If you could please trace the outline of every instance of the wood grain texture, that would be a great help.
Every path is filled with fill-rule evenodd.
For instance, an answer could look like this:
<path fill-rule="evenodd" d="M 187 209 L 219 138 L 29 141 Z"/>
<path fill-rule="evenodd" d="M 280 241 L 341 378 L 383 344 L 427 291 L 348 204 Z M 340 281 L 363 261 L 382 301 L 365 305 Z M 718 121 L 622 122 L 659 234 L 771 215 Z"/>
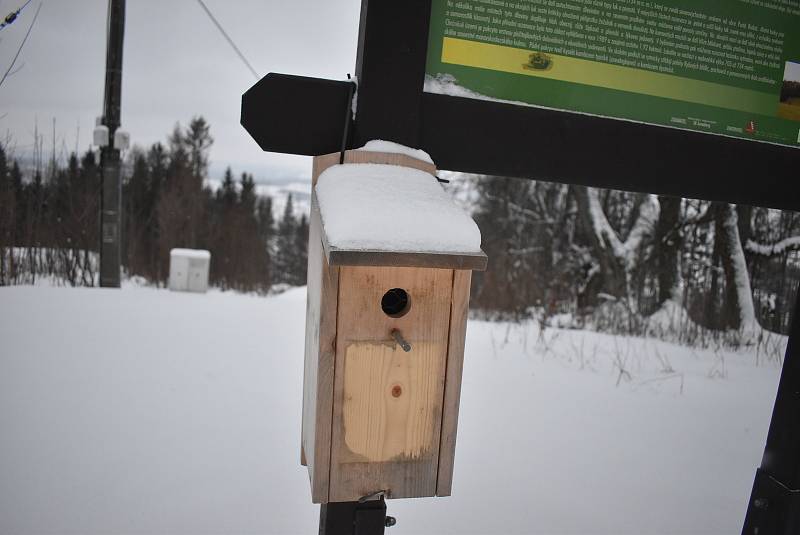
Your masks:
<path fill-rule="evenodd" d="M 362 457 L 368 462 L 382 462 L 397 459 L 417 459 L 430 450 L 438 416 L 434 411 L 439 407 L 437 381 L 443 344 L 419 342 L 412 346 L 413 355 L 405 352 L 395 343 L 363 342 L 350 344 L 345 352 L 342 418 L 345 444 L 352 453 Z"/>
<path fill-rule="evenodd" d="M 308 260 L 308 276 L 302 424 L 301 459 L 308 467 L 311 484 L 312 502 L 317 503 L 328 503 L 332 404 L 335 362 L 336 326 L 339 272 L 338 267 L 328 265 L 322 248 L 321 225 L 318 212 L 312 210 L 310 222 Z M 316 201 L 312 191 L 312 204 Z"/>
<path fill-rule="evenodd" d="M 465 270 L 456 270 L 453 277 L 452 302 L 450 316 L 446 374 L 446 383 L 444 395 L 437 487 L 436 496 L 451 496 L 460 398 L 464 356 L 466 330 L 468 314 L 471 277 L 471 271 Z"/>
<path fill-rule="evenodd" d="M 420 268 L 347 266 L 340 268 L 338 324 L 331 452 L 330 501 L 351 501 L 380 490 L 385 490 L 390 498 L 433 496 L 436 492 L 441 421 L 453 281 L 453 270 Z M 394 386 L 391 363 L 386 369 L 386 361 L 396 364 L 395 355 L 385 356 L 383 349 L 367 352 L 366 347 L 395 346 L 391 333 L 392 329 L 398 329 L 413 348 L 401 358 L 414 360 L 400 371 L 401 398 L 414 392 L 426 400 L 422 418 L 391 414 L 389 410 L 369 409 L 353 409 L 349 404 L 363 402 L 372 396 L 386 395 L 385 390 L 379 394 L 368 385 L 366 377 L 381 376 L 378 383 L 391 394 Z M 381 309 L 380 303 L 384 293 L 391 288 L 404 288 L 410 297 L 410 310 L 400 318 L 388 317 Z M 377 370 L 351 371 L 350 389 L 345 387 L 348 365 L 363 364 L 367 354 L 378 361 Z M 372 422 L 355 424 L 357 428 L 346 428 L 346 404 L 349 424 L 356 413 L 374 418 Z M 405 424 L 398 432 L 401 438 L 394 437 L 385 423 L 391 420 Z M 410 443 L 399 453 L 397 443 L 406 441 Z M 348 447 L 348 441 L 358 449 L 360 453 Z M 370 457 L 389 460 L 370 462 Z M 380 445 L 367 445 L 371 440 Z M 429 441 L 424 439 L 430 431 Z"/>
<path fill-rule="evenodd" d="M 435 165 L 403 154 L 364 151 L 358 150 L 349 150 L 345 152 L 344 163 L 365 163 L 382 164 L 402 166 L 417 169 L 430 174 L 436 177 L 437 170 Z M 314 162 L 312 168 L 312 186 L 316 185 L 318 178 L 327 168 L 339 164 L 340 158 L 340 152 L 319 156 L 314 158 Z"/>

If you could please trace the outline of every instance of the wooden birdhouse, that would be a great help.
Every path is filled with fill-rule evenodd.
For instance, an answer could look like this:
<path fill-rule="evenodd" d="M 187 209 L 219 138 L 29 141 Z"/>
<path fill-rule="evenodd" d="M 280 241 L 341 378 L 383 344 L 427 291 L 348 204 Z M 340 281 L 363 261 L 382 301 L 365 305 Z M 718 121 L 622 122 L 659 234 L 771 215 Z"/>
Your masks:
<path fill-rule="evenodd" d="M 387 498 L 450 496 L 453 468 L 471 272 L 485 269 L 487 258 L 480 248 L 480 232 L 471 218 L 452 202 L 435 177 L 436 169 L 425 155 L 348 150 L 341 166 L 339 153 L 314 158 L 308 265 L 308 289 L 302 429 L 302 461 L 309 469 L 313 503 L 355 501 L 382 491 Z"/>

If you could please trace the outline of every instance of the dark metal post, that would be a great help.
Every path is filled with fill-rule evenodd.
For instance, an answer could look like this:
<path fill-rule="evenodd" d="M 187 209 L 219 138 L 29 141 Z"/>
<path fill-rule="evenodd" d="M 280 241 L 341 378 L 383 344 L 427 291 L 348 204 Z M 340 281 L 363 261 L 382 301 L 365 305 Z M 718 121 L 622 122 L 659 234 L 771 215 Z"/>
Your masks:
<path fill-rule="evenodd" d="M 384 535 L 386 527 L 394 526 L 396 522 L 394 518 L 386 515 L 386 502 L 382 496 L 378 499 L 352 502 L 333 502 L 321 505 L 320 512 L 319 535 Z"/>
<path fill-rule="evenodd" d="M 358 147 L 373 139 L 381 139 L 396 142 L 416 148 L 420 147 L 420 116 L 422 91 L 424 82 L 431 0 L 405 0 L 401 2 L 381 0 L 362 0 L 356 66 L 358 87 L 357 102 L 357 119 L 353 135 L 353 146 Z"/>
<path fill-rule="evenodd" d="M 793 323 L 761 466 L 757 471 L 742 535 L 790 535 L 800 533 L 800 424 L 800 339 L 800 292 L 798 292 L 798 303 L 795 308 Z"/>
<path fill-rule="evenodd" d="M 101 149 L 102 194 L 101 199 L 100 287 L 120 287 L 121 242 L 121 159 L 120 150 L 114 147 L 114 135 L 120 125 L 121 108 L 122 63 L 125 14 L 125 0 L 109 0 L 108 9 L 107 46 L 105 92 L 102 122 L 109 130 L 109 144 Z"/>

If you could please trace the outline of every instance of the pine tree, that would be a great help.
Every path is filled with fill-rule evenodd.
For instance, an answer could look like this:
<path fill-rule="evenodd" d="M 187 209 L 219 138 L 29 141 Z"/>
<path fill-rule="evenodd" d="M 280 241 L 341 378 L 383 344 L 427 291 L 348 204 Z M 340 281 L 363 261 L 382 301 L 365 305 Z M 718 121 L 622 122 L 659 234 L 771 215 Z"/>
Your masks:
<path fill-rule="evenodd" d="M 238 216 L 238 223 L 236 230 L 238 234 L 239 255 L 240 261 L 237 265 L 237 277 L 241 282 L 241 289 L 248 291 L 266 291 L 270 288 L 269 273 L 269 254 L 260 237 L 260 227 L 256 210 L 257 197 L 255 191 L 255 185 L 253 176 L 243 172 L 241 179 L 241 192 L 239 197 Z"/>
<path fill-rule="evenodd" d="M 236 219 L 238 196 L 232 170 L 229 166 L 225 171 L 221 187 L 217 191 L 213 206 L 213 222 L 210 229 L 209 246 L 212 252 L 211 273 L 212 283 L 218 285 L 224 289 L 233 288 L 235 276 L 235 266 L 236 260 L 234 256 L 237 248 Z"/>
<path fill-rule="evenodd" d="M 206 175 L 208 169 L 209 153 L 211 147 L 213 143 L 213 139 L 210 133 L 210 126 L 202 116 L 197 116 L 191 120 L 182 138 L 188 157 L 190 172 L 196 183 L 201 184 Z"/>
<path fill-rule="evenodd" d="M 307 217 L 304 213 L 299 220 L 295 229 L 294 242 L 293 268 L 292 272 L 293 280 L 293 284 L 300 286 L 307 284 L 308 241 L 309 235 L 309 226 Z"/>
<path fill-rule="evenodd" d="M 234 182 L 233 173 L 230 167 L 226 167 L 222 185 L 217 194 L 224 208 L 231 209 L 236 204 L 237 196 L 236 187 Z"/>
<path fill-rule="evenodd" d="M 244 213 L 249 217 L 251 216 L 255 219 L 256 203 L 256 198 L 255 185 L 253 176 L 246 173 L 242 173 L 240 185 L 241 185 L 240 198 L 240 204 Z"/>
<path fill-rule="evenodd" d="M 267 291 L 272 283 L 273 274 L 274 246 L 274 218 L 272 212 L 272 198 L 268 197 L 260 197 L 257 202 L 257 213 L 259 244 L 264 253 L 265 262 L 264 277 L 266 289 Z"/>
<path fill-rule="evenodd" d="M 15 270 L 12 252 L 15 244 L 16 210 L 16 198 L 13 181 L 8 169 L 8 164 L 5 151 L 0 144 L 0 285 L 9 284 L 15 275 Z"/>
<path fill-rule="evenodd" d="M 282 218 L 278 225 L 277 231 L 274 270 L 274 276 L 276 281 L 281 283 L 294 284 L 293 272 L 294 270 L 294 259 L 296 243 L 295 239 L 297 222 L 294 215 L 292 194 L 287 197 L 287 201 Z"/>

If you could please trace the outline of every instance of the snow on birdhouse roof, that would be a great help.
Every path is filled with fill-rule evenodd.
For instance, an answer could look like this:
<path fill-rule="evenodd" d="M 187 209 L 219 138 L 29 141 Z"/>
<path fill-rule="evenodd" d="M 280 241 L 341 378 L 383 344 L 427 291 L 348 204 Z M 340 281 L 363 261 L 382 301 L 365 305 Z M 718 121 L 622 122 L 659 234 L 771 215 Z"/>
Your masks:
<path fill-rule="evenodd" d="M 171 257 L 175 256 L 179 257 L 197 259 L 210 259 L 210 252 L 206 250 L 191 249 L 179 248 L 175 248 L 170 250 L 170 255 Z"/>
<path fill-rule="evenodd" d="M 343 164 L 330 167 L 320 175 L 315 190 L 329 261 L 334 264 L 431 266 L 470 269 L 485 269 L 486 258 L 480 247 L 481 241 L 480 231 L 471 217 L 455 204 L 432 175 L 419 170 L 401 166 L 380 164 Z"/>

